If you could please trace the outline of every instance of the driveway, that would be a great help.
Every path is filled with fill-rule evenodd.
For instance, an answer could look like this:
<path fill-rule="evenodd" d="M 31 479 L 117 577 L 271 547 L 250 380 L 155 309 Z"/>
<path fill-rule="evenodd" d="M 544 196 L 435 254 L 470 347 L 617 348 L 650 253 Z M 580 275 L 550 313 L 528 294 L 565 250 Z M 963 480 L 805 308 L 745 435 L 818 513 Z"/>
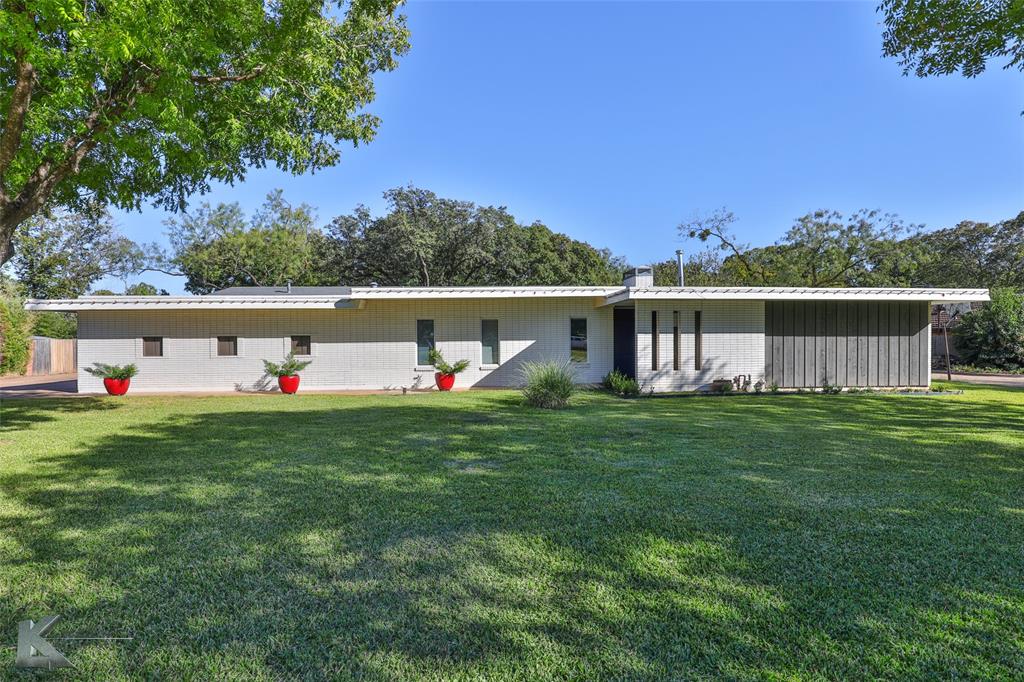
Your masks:
<path fill-rule="evenodd" d="M 952 380 L 966 383 L 1024 389 L 1024 375 L 998 375 L 964 374 L 952 373 Z M 932 381 L 947 381 L 947 375 L 943 372 L 937 372 L 932 375 Z"/>
<path fill-rule="evenodd" d="M 0 377 L 0 399 L 25 398 L 65 397 L 71 395 L 77 395 L 77 374 L 59 374 L 55 375 Z"/>

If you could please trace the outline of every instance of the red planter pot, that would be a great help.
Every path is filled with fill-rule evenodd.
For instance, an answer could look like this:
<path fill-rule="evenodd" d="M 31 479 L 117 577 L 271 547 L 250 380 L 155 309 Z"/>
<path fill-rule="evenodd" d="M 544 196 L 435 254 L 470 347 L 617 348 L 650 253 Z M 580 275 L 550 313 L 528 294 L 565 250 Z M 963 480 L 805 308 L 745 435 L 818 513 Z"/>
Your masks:
<path fill-rule="evenodd" d="M 435 382 L 438 389 L 442 391 L 450 391 L 454 385 L 456 377 L 456 374 L 444 374 L 438 371 L 435 375 Z"/>
<path fill-rule="evenodd" d="M 116 396 L 124 395 L 128 391 L 130 384 L 130 378 L 122 379 L 104 378 L 103 381 L 104 386 L 108 394 Z"/>
<path fill-rule="evenodd" d="M 281 391 L 286 394 L 293 394 L 297 392 L 300 381 L 299 375 L 293 375 L 289 376 L 278 376 L 278 383 Z"/>

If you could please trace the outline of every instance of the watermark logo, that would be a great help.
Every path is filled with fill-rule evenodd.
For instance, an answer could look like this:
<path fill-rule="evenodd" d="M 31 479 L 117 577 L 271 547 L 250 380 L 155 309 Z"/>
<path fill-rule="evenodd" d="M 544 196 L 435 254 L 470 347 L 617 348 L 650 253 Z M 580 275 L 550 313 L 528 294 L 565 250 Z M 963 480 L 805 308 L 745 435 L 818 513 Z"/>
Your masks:
<path fill-rule="evenodd" d="M 21 668 L 44 668 L 48 670 L 72 666 L 67 658 L 50 643 L 44 637 L 60 618 L 59 614 L 45 617 L 38 622 L 30 620 L 20 621 L 18 629 L 17 652 L 15 666 Z"/>

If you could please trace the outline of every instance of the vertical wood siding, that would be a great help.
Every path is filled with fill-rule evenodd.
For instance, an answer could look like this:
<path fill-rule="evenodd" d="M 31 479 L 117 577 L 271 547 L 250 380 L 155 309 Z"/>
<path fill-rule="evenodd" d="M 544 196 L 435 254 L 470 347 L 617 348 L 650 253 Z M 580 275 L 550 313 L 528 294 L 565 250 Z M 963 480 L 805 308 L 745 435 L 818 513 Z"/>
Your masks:
<path fill-rule="evenodd" d="M 765 303 L 765 381 L 787 388 L 819 387 L 825 383 L 853 387 L 928 386 L 930 371 L 928 354 L 929 306 L 927 302 L 801 301 L 771 301 Z"/>

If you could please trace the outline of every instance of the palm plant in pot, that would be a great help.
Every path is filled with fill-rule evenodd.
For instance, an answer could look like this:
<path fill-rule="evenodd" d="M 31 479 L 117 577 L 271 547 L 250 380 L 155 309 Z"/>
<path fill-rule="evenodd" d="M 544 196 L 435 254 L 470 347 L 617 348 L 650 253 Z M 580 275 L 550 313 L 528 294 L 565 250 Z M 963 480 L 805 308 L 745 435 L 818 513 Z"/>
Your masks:
<path fill-rule="evenodd" d="M 440 352 L 433 348 L 429 352 L 428 356 L 431 363 L 436 369 L 435 376 L 435 382 L 439 390 L 444 391 L 450 391 L 454 385 L 456 375 L 464 371 L 469 366 L 469 360 L 461 360 L 451 365 L 445 360 Z"/>
<path fill-rule="evenodd" d="M 92 368 L 84 368 L 86 372 L 103 379 L 104 387 L 108 394 L 116 396 L 125 395 L 129 388 L 131 377 L 135 376 L 138 371 L 137 366 L 133 364 L 121 365 L 110 365 L 102 363 L 95 363 Z"/>
<path fill-rule="evenodd" d="M 293 353 L 289 353 L 283 361 L 279 363 L 264 360 L 264 365 L 267 375 L 277 377 L 280 390 L 286 394 L 293 394 L 297 392 L 300 381 L 299 372 L 312 363 L 312 361 L 301 361 L 296 359 Z"/>

